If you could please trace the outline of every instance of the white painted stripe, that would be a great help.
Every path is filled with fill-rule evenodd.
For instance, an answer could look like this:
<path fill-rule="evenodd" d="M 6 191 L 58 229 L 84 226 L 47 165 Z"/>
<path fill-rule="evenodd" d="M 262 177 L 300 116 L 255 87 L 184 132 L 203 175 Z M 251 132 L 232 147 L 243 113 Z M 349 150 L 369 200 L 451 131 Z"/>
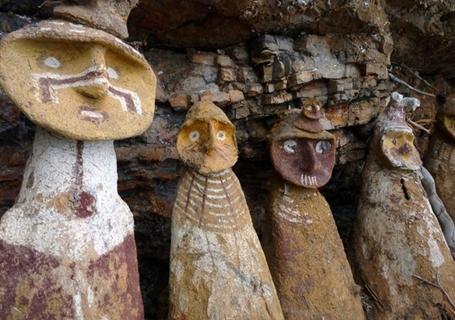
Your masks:
<path fill-rule="evenodd" d="M 207 190 L 209 192 L 220 193 L 224 193 L 226 188 L 226 191 L 230 190 L 234 185 L 234 183 L 231 183 L 227 185 L 226 184 L 225 188 L 217 188 L 209 187 L 208 185 Z M 193 185 L 198 187 L 200 190 L 204 190 L 205 186 L 195 179 L 195 180 L 193 183 Z"/>
<path fill-rule="evenodd" d="M 101 112 L 86 110 L 81 110 L 80 113 L 82 116 L 91 118 L 102 119 L 104 118 L 104 116 Z"/>
<path fill-rule="evenodd" d="M 74 82 L 66 84 L 54 84 L 50 85 L 50 90 L 51 100 L 58 103 L 58 99 L 55 95 L 54 89 L 74 88 L 93 85 L 107 85 L 120 92 L 131 97 L 133 101 L 134 107 L 136 112 L 141 115 L 143 111 L 140 97 L 136 92 L 115 86 L 111 84 L 107 77 L 103 76 L 99 76 L 94 79 L 84 80 Z M 58 80 L 65 80 L 71 78 L 83 77 L 92 72 L 102 72 L 107 75 L 107 71 L 101 70 L 97 66 L 91 67 L 80 73 L 76 74 L 66 74 L 64 75 L 53 73 L 32 74 L 33 83 L 38 90 L 39 95 L 41 90 L 39 84 L 39 80 L 43 78 L 48 78 Z M 107 94 L 118 101 L 123 111 L 128 111 L 126 102 L 124 98 L 109 91 Z"/>
<path fill-rule="evenodd" d="M 76 320 L 84 320 L 82 307 L 81 298 L 80 292 L 77 292 L 73 297 L 73 306 Z"/>

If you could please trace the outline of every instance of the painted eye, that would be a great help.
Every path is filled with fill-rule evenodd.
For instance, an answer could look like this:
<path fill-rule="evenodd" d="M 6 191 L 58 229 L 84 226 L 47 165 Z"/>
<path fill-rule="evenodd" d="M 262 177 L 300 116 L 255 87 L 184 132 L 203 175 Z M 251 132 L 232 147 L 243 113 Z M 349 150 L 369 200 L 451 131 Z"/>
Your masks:
<path fill-rule="evenodd" d="M 119 76 L 116 70 L 110 67 L 107 69 L 107 73 L 110 79 L 118 79 L 119 77 Z"/>
<path fill-rule="evenodd" d="M 286 153 L 294 154 L 295 153 L 295 149 L 297 145 L 297 142 L 294 140 L 287 140 L 283 142 L 283 147 Z"/>
<path fill-rule="evenodd" d="M 331 150 L 331 146 L 332 146 L 330 142 L 326 141 L 322 140 L 324 141 L 320 141 L 316 143 L 315 149 L 316 153 L 321 154 L 329 152 Z"/>
<path fill-rule="evenodd" d="M 199 131 L 195 130 L 189 133 L 189 139 L 193 142 L 197 141 L 199 139 L 200 135 Z"/>
<path fill-rule="evenodd" d="M 226 138 L 226 132 L 222 130 L 220 131 L 218 131 L 216 135 L 216 138 L 221 141 L 224 141 Z"/>
<path fill-rule="evenodd" d="M 53 57 L 48 57 L 44 60 L 44 64 L 48 67 L 55 69 L 56 69 L 60 68 L 61 64 L 61 63 L 57 58 Z"/>

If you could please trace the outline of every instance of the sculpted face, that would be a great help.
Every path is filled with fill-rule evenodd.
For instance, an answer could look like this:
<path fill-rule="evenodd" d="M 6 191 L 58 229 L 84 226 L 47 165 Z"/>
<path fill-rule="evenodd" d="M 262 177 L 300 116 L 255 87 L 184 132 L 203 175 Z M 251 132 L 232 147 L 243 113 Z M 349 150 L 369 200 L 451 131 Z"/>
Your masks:
<path fill-rule="evenodd" d="M 272 141 L 271 150 L 272 160 L 275 168 L 284 179 L 296 185 L 311 188 L 317 188 L 326 184 L 330 179 L 335 162 L 335 152 L 336 148 L 334 143 L 334 139 L 326 139 L 320 140 L 316 139 L 300 138 L 291 138 Z"/>
<path fill-rule="evenodd" d="M 67 137 L 80 140 L 121 139 L 140 134 L 148 128 L 153 118 L 156 80 L 152 70 L 142 56 L 133 49 L 114 37 L 104 32 L 64 22 L 48 22 L 28 29 L 7 35 L 0 47 L 0 58 L 2 62 L 0 67 L 1 83 L 6 92 L 28 117 L 38 125 Z M 63 35 L 53 35 L 49 29 L 61 28 Z"/>
<path fill-rule="evenodd" d="M 216 173 L 232 167 L 237 162 L 237 148 L 235 134 L 235 129 L 221 110 L 216 106 L 209 102 L 203 102 L 193 107 L 179 133 L 177 139 L 177 148 L 180 158 L 187 165 L 195 169 L 202 174 Z"/>
<path fill-rule="evenodd" d="M 443 115 L 442 118 L 442 123 L 443 127 L 448 134 L 449 134 L 451 138 L 455 138 L 455 116 L 449 115 Z"/>
<path fill-rule="evenodd" d="M 387 165 L 394 168 L 398 168 L 406 170 L 415 170 L 419 169 L 422 163 L 418 152 L 414 145 L 414 136 L 411 130 L 401 129 L 389 129 L 384 132 L 380 140 L 380 152 L 385 160 Z"/>
<path fill-rule="evenodd" d="M 451 138 L 455 139 L 455 95 L 449 95 L 445 104 L 442 111 L 443 111 L 440 116 L 440 121 L 442 125 L 443 128 L 446 132 Z"/>

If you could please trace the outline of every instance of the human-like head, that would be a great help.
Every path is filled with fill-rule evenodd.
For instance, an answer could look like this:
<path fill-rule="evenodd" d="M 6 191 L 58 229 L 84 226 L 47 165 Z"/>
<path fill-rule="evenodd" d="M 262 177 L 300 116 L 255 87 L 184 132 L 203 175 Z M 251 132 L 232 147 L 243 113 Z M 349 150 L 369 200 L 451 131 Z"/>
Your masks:
<path fill-rule="evenodd" d="M 453 94 L 448 96 L 439 117 L 440 117 L 440 123 L 445 132 L 453 139 L 455 139 L 455 94 Z"/>
<path fill-rule="evenodd" d="M 134 49 L 109 33 L 72 23 L 55 20 L 41 22 L 9 34 L 3 38 L 0 47 L 0 83 L 6 93 L 17 105 L 31 121 L 44 128 L 69 138 L 81 140 L 122 139 L 140 134 L 150 126 L 154 114 L 156 77 L 144 57 Z"/>
<path fill-rule="evenodd" d="M 406 115 L 404 107 L 409 106 L 415 108 L 420 105 L 419 99 L 411 98 L 406 98 L 394 91 L 391 96 L 391 100 L 382 114 L 378 118 L 375 131 L 375 138 L 378 144 L 378 152 L 384 163 L 387 167 L 408 170 L 418 170 L 422 163 L 418 151 L 414 145 L 414 135 L 412 130 L 407 124 L 405 119 Z"/>
<path fill-rule="evenodd" d="M 207 101 L 201 101 L 192 106 L 188 112 L 184 123 L 181 128 L 177 138 L 177 151 L 182 161 L 188 166 L 193 168 L 200 173 L 206 175 L 212 173 L 216 173 L 232 167 L 237 162 L 238 154 L 235 132 L 235 127 L 230 121 L 221 109 L 211 102 Z"/>
<path fill-rule="evenodd" d="M 275 169 L 281 175 L 283 179 L 298 186 L 309 188 L 318 188 L 326 184 L 330 179 L 335 162 L 335 155 L 336 149 L 334 136 L 328 132 L 323 130 L 319 122 L 321 115 L 321 107 L 318 101 L 311 100 L 304 104 L 303 110 L 293 110 L 288 112 L 273 128 L 271 132 L 271 158 Z"/>

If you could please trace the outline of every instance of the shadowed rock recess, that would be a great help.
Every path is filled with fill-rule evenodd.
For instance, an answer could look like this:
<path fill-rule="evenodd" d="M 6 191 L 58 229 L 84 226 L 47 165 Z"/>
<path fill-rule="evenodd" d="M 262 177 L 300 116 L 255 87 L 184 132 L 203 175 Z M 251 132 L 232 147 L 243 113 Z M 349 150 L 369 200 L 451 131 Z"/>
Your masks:
<path fill-rule="evenodd" d="M 256 230 L 261 238 L 264 230 L 265 206 L 273 170 L 269 159 L 267 136 L 281 111 L 302 106 L 307 99 L 316 98 L 322 102 L 324 115 L 321 121 L 323 128 L 335 135 L 337 150 L 337 160 L 331 181 L 321 190 L 331 207 L 343 240 L 347 240 L 356 211 L 361 172 L 371 131 L 370 124 L 385 107 L 392 90 L 421 99 L 422 107 L 407 116 L 419 125 L 414 127 L 418 149 L 424 157 L 437 111 L 447 95 L 455 90 L 455 2 L 447 0 L 237 0 L 142 0 L 129 19 L 129 41 L 140 49 L 152 66 L 158 78 L 156 113 L 152 126 L 140 137 L 116 142 L 119 171 L 119 192 L 134 213 L 136 220 L 136 234 L 146 319 L 166 319 L 167 312 L 170 235 L 170 217 L 176 193 L 176 183 L 183 172 L 175 147 L 176 136 L 189 107 L 199 100 L 211 100 L 223 109 L 236 126 L 239 146 L 239 160 L 234 169 L 244 190 Z M 0 215 L 12 206 L 19 191 L 35 128 L 0 91 Z M 0 0 L 0 36 L 33 22 L 49 17 L 50 5 L 59 1 L 28 0 L 20 1 Z M 363 301 L 366 312 L 374 301 L 364 289 Z"/>

